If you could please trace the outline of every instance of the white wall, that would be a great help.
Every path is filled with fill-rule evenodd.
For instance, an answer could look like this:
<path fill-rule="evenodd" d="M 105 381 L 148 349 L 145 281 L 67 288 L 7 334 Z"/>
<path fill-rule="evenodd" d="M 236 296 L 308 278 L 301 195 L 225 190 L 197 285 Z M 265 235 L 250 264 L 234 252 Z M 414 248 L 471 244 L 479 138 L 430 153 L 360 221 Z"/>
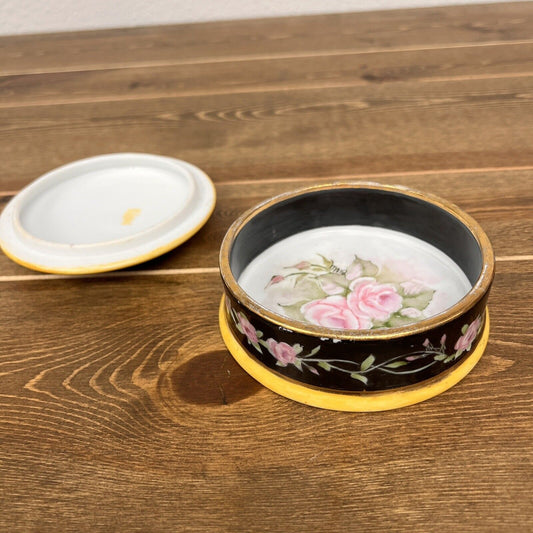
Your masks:
<path fill-rule="evenodd" d="M 0 0 L 0 35 L 76 30 L 207 21 L 292 15 L 374 10 L 443 5 L 485 3 L 498 0 L 247 0 Z"/>

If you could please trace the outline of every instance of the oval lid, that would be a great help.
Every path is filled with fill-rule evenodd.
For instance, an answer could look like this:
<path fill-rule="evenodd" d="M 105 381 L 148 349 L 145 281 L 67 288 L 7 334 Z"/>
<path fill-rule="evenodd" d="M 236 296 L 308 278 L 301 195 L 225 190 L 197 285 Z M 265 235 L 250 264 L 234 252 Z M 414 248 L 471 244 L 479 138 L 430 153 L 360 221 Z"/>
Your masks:
<path fill-rule="evenodd" d="M 4 252 L 16 262 L 32 269 L 52 273 L 77 274 L 107 271 L 134 265 L 161 255 L 187 240 L 205 224 L 214 209 L 216 196 L 213 184 L 207 175 L 198 168 L 184 161 L 168 157 L 146 154 L 120 153 L 91 157 L 62 166 L 45 174 L 26 187 L 9 202 L 0 217 L 0 244 Z"/>

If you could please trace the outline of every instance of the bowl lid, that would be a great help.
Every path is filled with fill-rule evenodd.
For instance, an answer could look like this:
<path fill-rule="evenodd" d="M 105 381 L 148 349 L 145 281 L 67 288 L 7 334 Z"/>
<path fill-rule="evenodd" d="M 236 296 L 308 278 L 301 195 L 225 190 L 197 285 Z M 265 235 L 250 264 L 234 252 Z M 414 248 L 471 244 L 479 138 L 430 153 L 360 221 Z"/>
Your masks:
<path fill-rule="evenodd" d="M 16 262 L 32 269 L 51 273 L 74 274 L 102 272 L 134 265 L 161 255 L 187 240 L 203 226 L 213 211 L 216 197 L 214 186 L 208 176 L 198 168 L 184 161 L 168 157 L 147 154 L 119 153 L 93 157 L 68 164 L 46 173 L 24 189 L 9 202 L 0 217 L 0 244 L 4 252 Z"/>

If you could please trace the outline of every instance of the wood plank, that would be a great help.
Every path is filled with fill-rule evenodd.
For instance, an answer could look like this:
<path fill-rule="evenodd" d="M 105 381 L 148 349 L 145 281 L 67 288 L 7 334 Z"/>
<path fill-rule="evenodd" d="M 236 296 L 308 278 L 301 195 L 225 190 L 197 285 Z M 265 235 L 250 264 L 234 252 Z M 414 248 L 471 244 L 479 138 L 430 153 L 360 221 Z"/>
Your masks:
<path fill-rule="evenodd" d="M 533 209 L 533 169 L 529 171 L 511 171 L 463 173 L 430 173 L 419 175 L 400 175 L 367 177 L 366 181 L 377 181 L 381 183 L 402 185 L 436 194 L 455 203 L 479 221 L 489 236 L 498 257 L 533 255 Z M 129 270 L 154 270 L 202 268 L 216 268 L 218 264 L 218 252 L 223 236 L 233 221 L 247 209 L 266 199 L 290 190 L 322 183 L 341 180 L 335 176 L 322 179 L 311 179 L 263 182 L 259 180 L 243 184 L 238 182 L 217 184 L 217 206 L 213 215 L 204 228 L 188 242 L 161 257 L 134 267 Z M 14 263 L 0 253 L 0 276 L 33 275 L 31 271 Z M 10 197 L 0 197 L 0 209 Z"/>
<path fill-rule="evenodd" d="M 529 141 L 533 134 L 532 109 L 530 95 L 532 77 L 426 83 L 404 82 L 347 88 L 301 90 L 134 101 L 15 108 L 0 110 L 0 156 L 4 164 L 0 179 L 0 190 L 16 190 L 46 171 L 72 160 L 103 153 L 127 151 L 157 153 L 183 158 L 200 166 L 216 181 L 389 172 L 532 165 L 533 150 Z"/>
<path fill-rule="evenodd" d="M 207 58 L 219 58 L 223 60 L 251 55 L 294 54 L 301 52 L 343 49 L 360 50 L 384 48 L 429 47 L 452 43 L 478 43 L 529 39 L 533 37 L 529 23 L 533 15 L 533 4 L 529 2 L 445 7 L 421 9 L 254 20 L 221 22 L 199 24 L 51 34 L 36 36 L 14 36 L 0 38 L 0 72 L 14 74 L 21 73 L 89 69 L 104 65 L 108 68 L 126 65 L 203 61 Z"/>
<path fill-rule="evenodd" d="M 531 335 L 527 334 L 532 303 L 525 290 L 532 273 L 531 264 L 502 265 L 489 300 L 494 312 L 491 339 L 481 362 L 462 383 L 438 397 L 413 407 L 384 413 L 350 414 L 318 410 L 288 401 L 259 386 L 235 364 L 223 346 L 217 327 L 217 302 L 222 288 L 216 275 L 149 279 L 103 279 L 16 283 L 2 287 L 0 345 L 0 460 L 2 464 L 2 504 L 10 513 L 0 515 L 0 526 L 11 531 L 54 531 L 60 519 L 62 531 L 163 530 L 196 531 L 322 531 L 345 531 L 356 518 L 368 532 L 422 530 L 427 531 L 529 530 L 533 525 L 527 495 L 531 488 L 531 467 L 526 460 L 531 450 L 531 383 L 523 379 L 533 371 Z"/>
<path fill-rule="evenodd" d="M 79 532 L 142 531 L 235 532 L 351 531 L 354 523 L 364 532 L 533 531 L 531 450 L 532 370 L 533 191 L 532 100 L 533 2 L 116 30 L 0 38 L 0 210 L 15 192 L 47 170 L 82 157 L 114 151 L 143 151 L 181 157 L 205 169 L 215 181 L 218 197 L 215 214 L 194 238 L 165 256 L 127 270 L 82 278 L 44 276 L 17 266 L 0 253 L 0 506 L 0 531 Z M 491 333 L 487 351 L 469 377 L 449 391 L 422 404 L 391 412 L 352 414 L 324 411 L 302 406 L 271 393 L 245 374 L 229 355 L 218 332 L 217 309 L 222 288 L 216 262 L 220 242 L 228 226 L 244 210 L 266 198 L 298 187 L 344 179 L 359 179 L 405 185 L 446 197 L 475 217 L 488 232 L 497 254 L 496 276 L 490 297 Z"/>
<path fill-rule="evenodd" d="M 36 105 L 113 100 L 140 99 L 220 93 L 227 94 L 259 90 L 300 89 L 320 83 L 327 87 L 352 86 L 413 80 L 426 81 L 463 78 L 473 79 L 533 74 L 533 42 L 526 44 L 500 44 L 489 48 L 476 46 L 430 50 L 371 53 L 358 52 L 334 55 L 275 59 L 255 59 L 232 62 L 217 62 L 168 66 L 95 70 L 38 74 L 0 76 L 0 107 L 16 107 L 22 105 Z"/>

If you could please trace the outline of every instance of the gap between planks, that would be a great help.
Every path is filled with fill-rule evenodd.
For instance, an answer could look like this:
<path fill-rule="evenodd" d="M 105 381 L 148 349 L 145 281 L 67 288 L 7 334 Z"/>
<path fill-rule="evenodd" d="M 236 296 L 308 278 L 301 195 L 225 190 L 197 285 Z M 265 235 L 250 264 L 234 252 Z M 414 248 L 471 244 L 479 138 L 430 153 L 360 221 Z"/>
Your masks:
<path fill-rule="evenodd" d="M 0 77 L 16 75 L 79 72 L 99 70 L 129 69 L 189 65 L 194 65 L 254 61 L 264 61 L 282 59 L 294 59 L 320 57 L 392 53 L 471 48 L 476 48 L 533 44 L 533 39 L 523 39 L 521 40 L 499 40 L 474 43 L 463 42 L 459 43 L 446 43 L 431 45 L 417 45 L 398 47 L 371 47 L 364 49 L 338 49 L 292 52 L 284 52 L 264 54 L 234 55 L 219 57 L 203 57 L 173 60 L 161 60 L 143 61 L 128 63 L 97 63 L 79 66 L 44 68 L 34 68 L 6 70 L 0 73 Z"/>
<path fill-rule="evenodd" d="M 0 276 L 0 282 L 14 282 L 25 281 L 48 280 L 81 279 L 111 277 L 117 278 L 130 277 L 155 276 L 176 275 L 219 274 L 219 267 L 208 267 L 206 268 L 194 268 L 172 269 L 149 270 L 129 271 L 118 271 L 93 274 L 72 275 L 52 274 L 6 275 L 8 276 Z"/>
<path fill-rule="evenodd" d="M 349 88 L 376 85 L 375 82 L 358 79 L 354 81 L 342 81 L 336 82 L 330 81 L 309 83 L 301 82 L 264 85 L 257 86 L 253 85 L 244 85 L 239 87 L 204 90 L 200 89 L 184 91 L 146 94 L 141 95 L 131 94 L 122 94 L 114 96 L 86 97 L 54 100 L 50 99 L 21 102 L 8 102 L 0 103 L 0 109 L 5 109 L 31 107 L 40 107 L 58 105 L 74 105 L 131 101 L 143 101 L 163 99 L 247 94 L 283 92 L 290 91 L 302 91 Z M 401 80 L 394 80 L 379 83 L 443 83 L 447 82 L 485 80 L 520 78 L 533 77 L 533 72 L 504 73 L 439 77 L 417 78 Z"/>
<path fill-rule="evenodd" d="M 239 185 L 268 184 L 297 182 L 307 182 L 315 180 L 334 182 L 340 180 L 368 180 L 392 177 L 400 177 L 421 176 L 437 174 L 458 174 L 483 173 L 524 171 L 533 170 L 533 165 L 526 165 L 522 166 L 482 167 L 438 169 L 414 171 L 398 171 L 374 173 L 350 174 L 346 174 L 330 176 L 307 176 L 280 178 L 273 178 L 257 180 L 229 180 L 217 182 L 215 185 L 221 185 L 228 186 Z"/>
<path fill-rule="evenodd" d="M 248 180 L 232 180 L 216 181 L 214 186 L 227 186 L 261 184 L 291 183 L 308 182 L 317 180 L 317 182 L 328 181 L 334 182 L 340 180 L 368 180 L 391 177 L 398 177 L 421 176 L 437 174 L 458 174 L 481 173 L 506 172 L 516 172 L 533 170 L 533 165 L 527 165 L 523 166 L 481 167 L 465 168 L 437 169 L 414 171 L 400 171 L 373 173 L 330 175 L 324 176 L 305 176 Z M 0 198 L 5 197 L 12 197 L 18 194 L 20 190 L 12 190 L 10 191 L 0 191 Z"/>
<path fill-rule="evenodd" d="M 31 281 L 54 280 L 77 279 L 85 279 L 89 278 L 94 279 L 112 277 L 116 278 L 139 277 L 164 276 L 175 275 L 173 276 L 204 274 L 219 274 L 219 267 L 209 267 L 207 268 L 169 269 L 151 270 L 125 271 L 118 271 L 95 274 L 73 275 L 47 274 L 12 275 L 0 276 L 0 282 L 12 282 Z M 496 257 L 496 262 L 533 261 L 533 255 L 517 255 L 513 256 L 502 256 Z"/>

